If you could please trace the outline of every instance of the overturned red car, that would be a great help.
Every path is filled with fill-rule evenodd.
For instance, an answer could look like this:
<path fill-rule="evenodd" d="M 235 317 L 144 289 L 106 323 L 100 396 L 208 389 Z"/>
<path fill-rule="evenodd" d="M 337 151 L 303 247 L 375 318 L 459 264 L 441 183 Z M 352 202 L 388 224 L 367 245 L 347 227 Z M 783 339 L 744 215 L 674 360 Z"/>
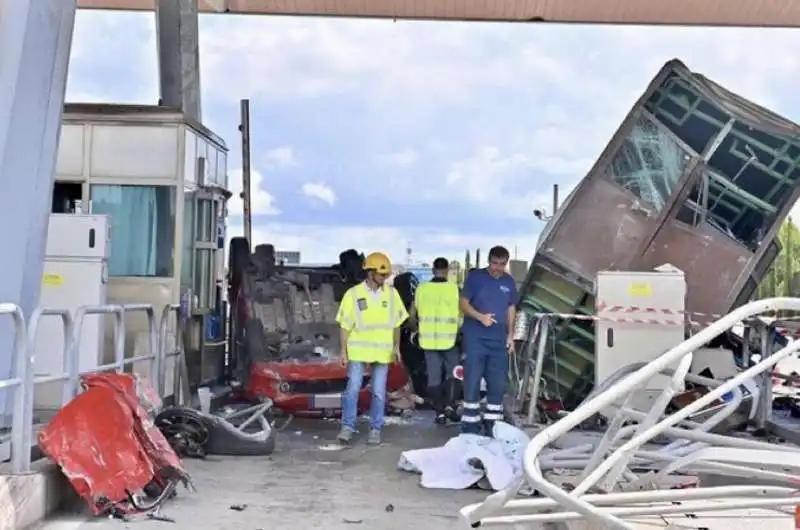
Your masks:
<path fill-rule="evenodd" d="M 257 401 L 266 397 L 273 401 L 275 411 L 293 415 L 329 417 L 337 416 L 341 409 L 341 395 L 347 384 L 346 367 L 339 350 L 339 330 L 335 318 L 339 303 L 347 289 L 364 279 L 363 255 L 353 250 L 343 251 L 338 264 L 327 266 L 288 266 L 276 262 L 274 247 L 270 245 L 258 245 L 252 255 L 245 238 L 234 238 L 231 242 L 229 258 L 229 297 L 231 310 L 230 361 L 233 378 L 241 383 L 241 391 L 248 400 Z M 425 386 L 424 354 L 415 343 L 413 331 L 407 325 L 402 331 L 401 353 L 404 361 L 390 366 L 386 397 L 390 408 L 406 409 L 421 401 Z M 418 281 L 412 273 L 396 276 L 394 283 L 407 307 L 411 304 Z M 360 406 L 366 409 L 370 401 L 369 378 L 367 373 L 360 396 Z"/>

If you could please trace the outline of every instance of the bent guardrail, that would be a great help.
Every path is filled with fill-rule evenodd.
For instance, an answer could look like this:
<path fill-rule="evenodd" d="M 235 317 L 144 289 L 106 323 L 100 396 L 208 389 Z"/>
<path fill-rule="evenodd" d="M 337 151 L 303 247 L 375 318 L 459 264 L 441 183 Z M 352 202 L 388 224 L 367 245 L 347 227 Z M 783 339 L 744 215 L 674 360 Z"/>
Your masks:
<path fill-rule="evenodd" d="M 543 449 L 602 410 L 612 406 L 651 379 L 738 323 L 761 313 L 778 310 L 800 310 L 800 298 L 774 298 L 750 303 L 737 309 L 639 369 L 611 385 L 579 406 L 576 410 L 539 432 L 531 441 L 525 451 L 523 460 L 524 476 L 514 485 L 487 497 L 483 503 L 466 507 L 461 510 L 462 519 L 471 527 L 480 522 L 509 525 L 514 524 L 582 519 L 618 530 L 631 530 L 632 526 L 621 520 L 620 516 L 638 513 L 639 508 L 625 505 L 652 503 L 662 492 L 641 491 L 636 493 L 592 495 L 585 494 L 604 477 L 613 478 L 645 443 L 661 433 L 667 433 L 674 438 L 729 445 L 733 448 L 714 449 L 735 456 L 729 460 L 753 464 L 754 468 L 747 468 L 762 477 L 778 478 L 779 474 L 759 471 L 759 459 L 786 460 L 800 468 L 800 459 L 796 458 L 796 449 L 786 448 L 782 454 L 775 454 L 780 448 L 766 444 L 743 444 L 743 440 L 675 427 L 702 409 L 770 368 L 783 358 L 800 350 L 800 341 L 792 341 L 785 347 L 717 386 L 689 405 L 660 419 L 655 414 L 665 414 L 654 406 L 650 414 L 637 414 L 638 425 L 633 430 L 631 438 L 612 449 L 610 455 L 589 459 L 595 466 L 580 478 L 580 482 L 569 492 L 547 480 L 542 471 L 540 454 Z M 681 490 L 679 496 L 682 501 L 717 499 L 730 495 L 730 486 Z M 530 486 L 549 499 L 513 500 L 526 478 Z M 793 496 L 796 485 L 775 491 L 786 498 L 770 499 L 771 507 L 797 504 Z M 706 456 L 700 449 L 671 468 L 676 469 L 689 462 Z M 718 469 L 739 470 L 746 467 L 710 461 L 707 465 Z M 742 491 L 752 496 L 762 495 L 765 485 L 743 487 Z M 715 510 L 712 505 L 700 503 L 691 510 Z M 559 514 L 541 513 L 544 508 L 560 507 Z M 756 507 L 758 502 L 749 499 L 739 507 Z M 779 478 L 792 484 L 793 476 L 784 473 Z M 616 415 L 632 414 L 622 405 Z M 682 371 L 686 365 L 685 360 L 675 372 Z M 513 514 L 504 513 L 505 509 L 513 510 Z M 664 392 L 675 392 L 673 387 Z"/>

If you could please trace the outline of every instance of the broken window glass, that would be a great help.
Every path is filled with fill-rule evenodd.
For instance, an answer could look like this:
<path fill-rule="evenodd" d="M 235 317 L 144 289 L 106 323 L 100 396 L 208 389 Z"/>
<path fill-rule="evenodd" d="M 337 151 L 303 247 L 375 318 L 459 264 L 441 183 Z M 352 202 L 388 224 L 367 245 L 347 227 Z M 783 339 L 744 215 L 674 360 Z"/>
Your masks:
<path fill-rule="evenodd" d="M 705 223 L 751 249 L 755 249 L 762 241 L 766 233 L 770 217 L 777 209 L 738 187 L 734 181 L 728 179 L 710 167 L 700 164 L 695 170 L 696 175 L 692 179 L 695 183 L 677 215 L 678 220 L 693 227 Z"/>
<path fill-rule="evenodd" d="M 664 207 L 673 193 L 690 157 L 668 134 L 644 117 L 639 117 L 630 132 L 622 143 L 605 172 L 606 176 L 658 211 Z"/>

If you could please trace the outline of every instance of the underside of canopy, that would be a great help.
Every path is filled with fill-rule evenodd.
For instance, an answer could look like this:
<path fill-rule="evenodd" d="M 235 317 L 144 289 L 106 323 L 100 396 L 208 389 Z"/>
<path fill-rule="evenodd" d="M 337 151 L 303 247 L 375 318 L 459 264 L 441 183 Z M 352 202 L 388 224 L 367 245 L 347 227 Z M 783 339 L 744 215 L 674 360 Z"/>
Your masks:
<path fill-rule="evenodd" d="M 439 0 L 198 0 L 200 12 L 260 15 L 291 15 L 436 20 L 575 23 L 769 27 L 800 27 L 800 2 L 788 0 L 755 0 L 741 1 L 719 0 Z M 155 0 L 78 0 L 78 7 L 88 9 L 146 11 L 154 9 Z"/>

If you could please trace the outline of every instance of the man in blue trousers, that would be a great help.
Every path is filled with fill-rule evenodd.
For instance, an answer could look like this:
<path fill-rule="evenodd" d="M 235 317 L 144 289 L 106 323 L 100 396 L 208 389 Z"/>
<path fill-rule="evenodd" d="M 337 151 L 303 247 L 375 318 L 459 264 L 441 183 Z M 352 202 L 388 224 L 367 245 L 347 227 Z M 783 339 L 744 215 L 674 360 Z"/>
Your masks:
<path fill-rule="evenodd" d="M 514 279 L 506 271 L 510 255 L 508 250 L 501 246 L 494 246 L 489 253 L 488 268 L 472 270 L 466 278 L 461 295 L 460 306 L 465 318 L 462 327 L 463 347 L 465 352 L 464 373 L 464 399 L 460 430 L 464 433 L 492 435 L 493 422 L 504 419 L 503 402 L 508 383 L 509 358 L 514 348 L 513 333 L 518 295 Z M 480 396 L 482 379 L 486 381 L 486 411 L 481 415 Z"/>

